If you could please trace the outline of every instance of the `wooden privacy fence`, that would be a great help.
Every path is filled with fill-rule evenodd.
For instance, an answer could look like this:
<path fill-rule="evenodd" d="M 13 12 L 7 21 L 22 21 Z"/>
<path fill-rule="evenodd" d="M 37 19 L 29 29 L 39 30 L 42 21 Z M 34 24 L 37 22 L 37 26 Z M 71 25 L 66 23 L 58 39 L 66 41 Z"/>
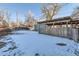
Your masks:
<path fill-rule="evenodd" d="M 38 22 L 37 27 L 38 27 L 37 31 L 38 29 L 39 33 L 51 35 L 55 36 L 59 36 L 68 38 L 72 39 L 77 42 L 79 41 L 79 27 L 78 29 L 79 25 L 79 20 L 73 20 L 69 17 L 65 17 L 63 18 L 56 19 L 54 20 L 46 21 Z"/>

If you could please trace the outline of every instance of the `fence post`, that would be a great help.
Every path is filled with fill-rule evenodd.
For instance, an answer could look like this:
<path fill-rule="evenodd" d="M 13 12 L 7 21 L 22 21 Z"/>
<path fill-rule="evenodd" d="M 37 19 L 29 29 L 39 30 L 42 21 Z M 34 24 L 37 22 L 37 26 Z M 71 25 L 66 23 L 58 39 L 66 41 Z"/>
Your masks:
<path fill-rule="evenodd" d="M 76 42 L 78 42 L 79 38 L 78 35 L 79 37 L 78 33 L 78 29 L 76 28 L 72 28 L 72 39 Z"/>

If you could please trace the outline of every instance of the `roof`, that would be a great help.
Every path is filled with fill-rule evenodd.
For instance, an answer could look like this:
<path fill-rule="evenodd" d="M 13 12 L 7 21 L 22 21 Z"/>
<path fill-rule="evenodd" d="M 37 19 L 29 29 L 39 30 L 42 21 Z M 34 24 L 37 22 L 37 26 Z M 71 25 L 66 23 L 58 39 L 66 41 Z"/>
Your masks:
<path fill-rule="evenodd" d="M 62 21 L 70 21 L 71 19 L 71 17 L 69 16 L 64 17 L 56 18 L 52 20 L 48 20 L 37 22 L 40 23 L 44 23 L 51 22 Z"/>

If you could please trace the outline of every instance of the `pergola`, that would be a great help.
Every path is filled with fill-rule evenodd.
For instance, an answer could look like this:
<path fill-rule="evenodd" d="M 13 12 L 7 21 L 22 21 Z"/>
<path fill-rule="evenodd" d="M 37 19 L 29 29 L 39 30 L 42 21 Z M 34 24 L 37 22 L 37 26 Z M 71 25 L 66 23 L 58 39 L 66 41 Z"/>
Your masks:
<path fill-rule="evenodd" d="M 67 25 L 65 26 L 71 25 L 72 27 L 76 27 L 79 23 L 79 20 L 73 19 L 69 16 L 67 16 L 65 17 L 58 18 L 48 21 L 41 21 L 37 23 L 40 24 L 45 24 L 49 26 L 53 26 L 60 25 Z M 74 26 L 74 25 L 75 25 L 76 26 Z"/>

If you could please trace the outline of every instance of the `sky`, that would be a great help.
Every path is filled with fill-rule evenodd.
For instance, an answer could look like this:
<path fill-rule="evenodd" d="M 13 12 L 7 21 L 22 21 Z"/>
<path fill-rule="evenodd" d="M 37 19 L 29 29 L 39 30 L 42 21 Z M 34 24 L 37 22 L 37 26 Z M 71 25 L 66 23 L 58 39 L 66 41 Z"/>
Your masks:
<path fill-rule="evenodd" d="M 16 20 L 16 11 L 18 11 L 19 18 L 22 22 L 22 19 L 24 22 L 25 18 L 25 14 L 27 14 L 30 9 L 33 13 L 35 18 L 41 18 L 41 9 L 42 5 L 39 3 L 0 3 L 0 9 L 8 10 L 11 14 L 11 19 L 12 21 Z M 75 4 L 71 3 L 66 5 L 62 8 L 61 8 L 57 15 L 54 17 L 58 17 L 67 16 L 71 15 L 74 9 L 79 6 L 79 4 Z"/>

